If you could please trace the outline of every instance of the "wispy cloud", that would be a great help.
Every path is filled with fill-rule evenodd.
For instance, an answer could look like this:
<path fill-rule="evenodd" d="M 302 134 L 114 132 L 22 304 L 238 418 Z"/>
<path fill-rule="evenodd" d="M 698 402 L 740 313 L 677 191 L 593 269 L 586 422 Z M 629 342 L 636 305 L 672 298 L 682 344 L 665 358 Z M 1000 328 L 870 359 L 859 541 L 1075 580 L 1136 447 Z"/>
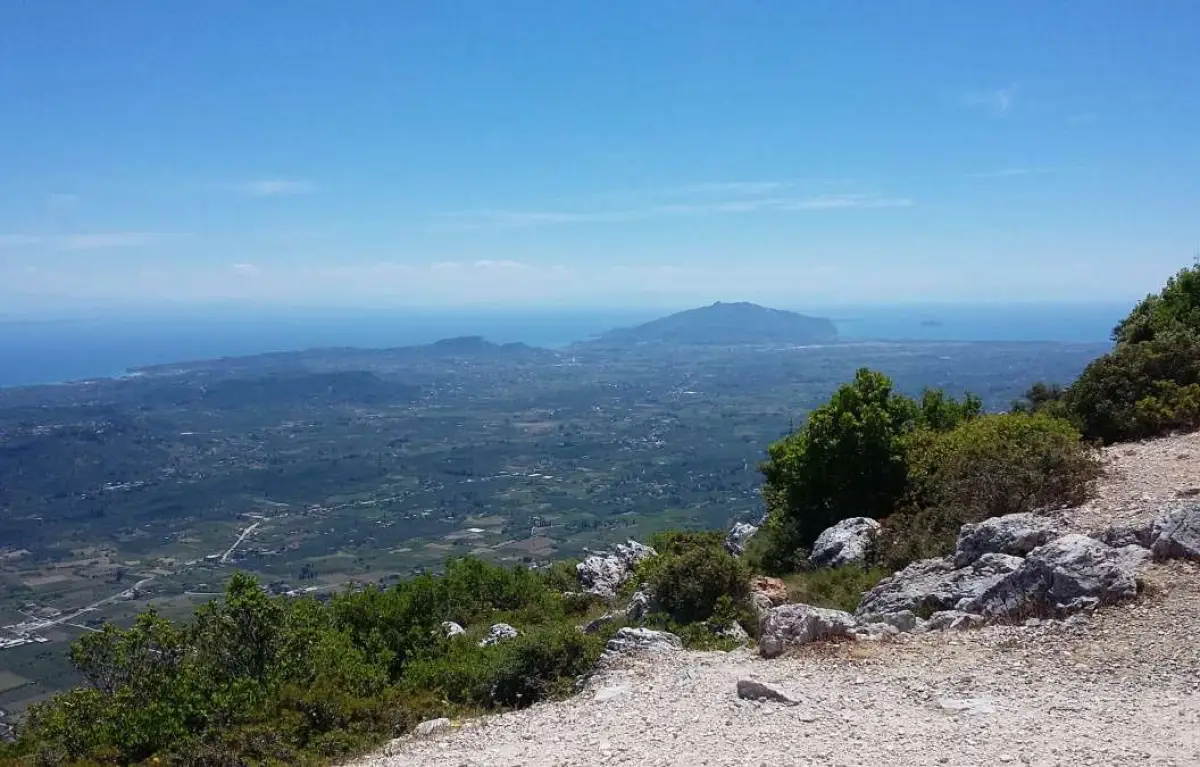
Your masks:
<path fill-rule="evenodd" d="M 139 247 L 153 244 L 161 239 L 161 235 L 150 232 L 127 231 L 97 232 L 54 235 L 0 234 L 0 248 L 26 248 L 39 247 L 65 251 L 80 251 Z"/>
<path fill-rule="evenodd" d="M 992 171 L 967 174 L 972 178 L 1008 178 L 1048 174 L 1057 172 L 1057 169 L 1046 167 L 1010 167 Z"/>
<path fill-rule="evenodd" d="M 7 234 L 0 234 L 0 248 L 18 248 L 38 246 L 44 243 L 45 238 L 39 236 L 33 235 L 13 233 Z"/>
<path fill-rule="evenodd" d="M 259 179 L 227 184 L 218 185 L 219 187 L 245 196 L 258 197 L 286 196 L 308 194 L 316 191 L 316 185 L 308 181 L 279 179 Z"/>
<path fill-rule="evenodd" d="M 909 198 L 856 193 L 848 194 L 828 194 L 802 197 L 758 197 L 723 199 L 715 201 L 685 202 L 662 204 L 636 208 L 578 211 L 538 210 L 523 211 L 505 210 L 485 210 L 454 213 L 445 216 L 466 226 L 507 228 L 555 225 L 613 223 L 676 217 L 699 217 L 762 212 L 788 212 L 911 207 L 915 203 Z"/>
<path fill-rule="evenodd" d="M 969 92 L 963 96 L 962 102 L 965 106 L 983 109 L 997 115 L 1004 115 L 1014 108 L 1017 102 L 1019 88 L 1015 83 L 1009 86 L 990 90 Z"/>
<path fill-rule="evenodd" d="M 66 207 L 74 205 L 81 201 L 80 195 L 74 193 L 58 192 L 54 192 L 47 195 L 46 201 L 48 205 L 59 207 Z"/>
<path fill-rule="evenodd" d="M 156 234 L 148 232 L 103 232 L 97 233 L 71 234 L 55 238 L 57 244 L 61 249 L 74 251 L 137 247 L 145 246 L 156 242 L 160 237 Z"/>
<path fill-rule="evenodd" d="M 434 270 L 462 270 L 466 269 L 483 270 L 530 270 L 534 268 L 531 264 L 510 260 L 489 260 L 485 259 L 471 262 L 457 261 L 446 261 L 431 263 L 430 268 Z"/>
<path fill-rule="evenodd" d="M 231 270 L 238 274 L 245 276 L 253 276 L 258 275 L 261 271 L 260 267 L 252 263 L 237 263 L 230 266 Z"/>

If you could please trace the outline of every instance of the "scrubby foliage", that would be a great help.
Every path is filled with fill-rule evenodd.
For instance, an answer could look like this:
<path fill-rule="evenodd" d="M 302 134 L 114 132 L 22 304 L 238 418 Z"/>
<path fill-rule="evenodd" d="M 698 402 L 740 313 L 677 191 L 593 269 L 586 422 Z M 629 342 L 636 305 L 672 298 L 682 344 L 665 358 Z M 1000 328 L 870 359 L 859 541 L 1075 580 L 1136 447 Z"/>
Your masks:
<path fill-rule="evenodd" d="M 984 415 L 943 433 L 927 433 L 910 442 L 910 493 L 898 511 L 886 518 L 874 544 L 873 560 L 879 565 L 896 570 L 915 560 L 942 555 L 952 550 L 961 525 L 995 516 L 1073 506 L 1086 502 L 1102 469 L 1095 451 L 1081 440 L 1079 432 L 1068 422 L 1041 412 Z"/>
<path fill-rule="evenodd" d="M 882 518 L 890 514 L 909 490 L 908 444 L 914 433 L 944 431 L 979 415 L 982 401 L 969 395 L 960 402 L 938 390 L 927 390 L 919 402 L 893 391 L 893 384 L 884 374 L 864 369 L 858 371 L 854 381 L 839 388 L 827 403 L 815 409 L 801 429 L 770 446 L 767 460 L 760 466 L 765 479 L 763 494 L 768 513 L 767 521 L 750 546 L 750 559 L 767 572 L 788 572 L 803 568 L 808 547 L 825 528 L 853 515 Z"/>
<path fill-rule="evenodd" d="M 854 382 L 839 389 L 827 404 L 815 410 L 804 428 L 772 446 L 763 467 L 768 518 L 763 531 L 750 544 L 749 559 L 768 572 L 782 573 L 806 570 L 807 548 L 823 529 L 853 515 L 886 520 L 873 549 L 876 563 L 893 567 L 951 550 L 960 524 L 998 515 L 1080 503 L 1087 498 L 1100 466 L 1071 423 L 1030 405 L 1027 412 L 981 416 L 980 400 L 969 395 L 960 402 L 937 390 L 925 390 L 919 402 L 894 392 L 890 381 L 880 373 L 861 370 Z M 1034 387 L 1028 401 L 1044 404 L 1056 395 L 1050 387 Z"/>
<path fill-rule="evenodd" d="M 1077 505 L 1087 500 L 1094 480 L 1099 476 L 1100 466 L 1092 450 L 1081 444 L 1079 433 L 1066 421 L 1039 413 L 1033 415 L 1015 414 L 997 414 L 981 416 L 924 442 L 909 455 L 913 497 L 923 507 L 962 508 L 981 518 Z"/>
<path fill-rule="evenodd" d="M 1073 421 L 1087 438 L 1107 443 L 1147 438 L 1179 430 L 1200 429 L 1200 262 L 1170 278 L 1160 293 L 1147 296 L 1113 329 L 1114 350 L 1092 362 L 1072 385 L 1063 390 L 1036 384 L 1013 408 L 1027 412 L 1044 412 Z"/>
<path fill-rule="evenodd" d="M 790 600 L 814 606 L 853 612 L 857 607 L 864 593 L 873 587 L 883 578 L 890 575 L 893 571 L 877 567 L 864 568 L 855 564 L 841 567 L 803 571 L 784 577 Z"/>
<path fill-rule="evenodd" d="M 223 599 L 200 608 L 191 622 L 179 625 L 148 611 L 125 631 L 110 625 L 75 642 L 70 657 L 86 684 L 32 708 L 17 750 L 36 763 L 132 764 L 155 758 L 182 764 L 315 763 L 356 751 L 403 732 L 425 718 L 462 711 L 523 706 L 566 691 L 595 664 L 607 636 L 577 632 L 569 607 L 558 589 L 561 568 L 544 575 L 522 568 L 502 568 L 471 558 L 449 562 L 444 576 L 421 576 L 386 590 L 372 588 L 341 594 L 324 603 L 311 599 L 270 598 L 248 575 L 235 574 Z M 504 621 L 519 628 L 521 636 L 486 647 L 476 645 L 492 623 Z M 467 627 L 466 635 L 447 639 L 440 623 L 451 619 Z"/>
<path fill-rule="evenodd" d="M 750 572 L 741 560 L 732 556 L 723 546 L 723 534 L 719 531 L 692 532 L 670 531 L 652 536 L 651 544 L 658 554 L 646 560 L 639 569 L 638 578 L 648 583 L 660 607 L 675 623 L 682 624 L 706 621 L 713 617 L 723 599 L 730 600 L 726 612 L 732 607 L 744 604 L 749 592 Z"/>

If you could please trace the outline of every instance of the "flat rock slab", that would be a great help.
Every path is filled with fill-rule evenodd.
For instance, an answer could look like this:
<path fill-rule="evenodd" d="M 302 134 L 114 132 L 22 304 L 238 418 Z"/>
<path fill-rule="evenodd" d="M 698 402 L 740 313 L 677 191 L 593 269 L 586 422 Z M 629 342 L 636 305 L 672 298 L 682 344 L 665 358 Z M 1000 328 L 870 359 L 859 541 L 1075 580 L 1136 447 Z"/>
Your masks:
<path fill-rule="evenodd" d="M 767 701 L 790 705 L 798 705 L 799 702 L 772 686 L 756 680 L 742 679 L 737 682 L 737 694 L 739 698 L 757 701 Z"/>

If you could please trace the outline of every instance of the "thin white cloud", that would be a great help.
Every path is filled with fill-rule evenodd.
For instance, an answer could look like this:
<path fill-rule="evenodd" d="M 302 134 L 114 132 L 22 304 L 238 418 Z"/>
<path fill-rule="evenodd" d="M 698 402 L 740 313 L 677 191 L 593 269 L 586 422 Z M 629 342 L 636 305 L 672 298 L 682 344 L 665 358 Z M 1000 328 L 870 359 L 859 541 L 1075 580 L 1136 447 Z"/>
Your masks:
<path fill-rule="evenodd" d="M 0 234 L 0 248 L 21 248 L 41 245 L 44 244 L 46 238 L 40 236 L 16 233 L 9 233 L 7 234 Z"/>
<path fill-rule="evenodd" d="M 1018 92 L 1018 86 L 1014 84 L 1006 87 L 983 91 L 976 91 L 965 94 L 962 99 L 963 104 L 970 107 L 983 109 L 998 115 L 1004 115 L 1014 108 L 1017 102 Z"/>
<path fill-rule="evenodd" d="M 161 239 L 161 235 L 150 232 L 126 231 L 78 233 L 56 235 L 0 234 L 0 248 L 30 248 L 35 247 L 66 251 L 79 251 L 139 247 L 153 244 Z"/>
<path fill-rule="evenodd" d="M 250 263 L 237 263 L 230 267 L 232 271 L 244 276 L 253 276 L 258 274 L 262 271 L 257 265 Z"/>
<path fill-rule="evenodd" d="M 972 178 L 1008 178 L 1056 173 L 1056 169 L 1047 167 L 1010 167 L 986 172 L 967 174 Z"/>
<path fill-rule="evenodd" d="M 75 251 L 120 248 L 139 247 L 151 244 L 159 239 L 158 235 L 148 232 L 102 232 L 98 233 L 70 234 L 55 238 L 58 247 L 63 250 Z"/>
<path fill-rule="evenodd" d="M 74 193 L 60 192 L 54 192 L 47 195 L 46 201 L 48 205 L 59 207 L 68 207 L 79 203 L 82 199 L 80 195 Z"/>
<path fill-rule="evenodd" d="M 613 223 L 674 217 L 697 217 L 764 212 L 789 212 L 856 209 L 900 208 L 915 205 L 910 198 L 858 193 L 828 194 L 800 197 L 755 197 L 696 202 L 670 203 L 636 208 L 582 211 L 531 211 L 487 210 L 459 212 L 446 216 L 468 227 L 488 227 L 507 228 L 573 224 Z"/>
<path fill-rule="evenodd" d="M 258 179 L 223 185 L 220 187 L 245 196 L 258 197 L 286 196 L 308 194 L 316 191 L 316 185 L 310 182 L 299 180 L 273 179 Z"/>

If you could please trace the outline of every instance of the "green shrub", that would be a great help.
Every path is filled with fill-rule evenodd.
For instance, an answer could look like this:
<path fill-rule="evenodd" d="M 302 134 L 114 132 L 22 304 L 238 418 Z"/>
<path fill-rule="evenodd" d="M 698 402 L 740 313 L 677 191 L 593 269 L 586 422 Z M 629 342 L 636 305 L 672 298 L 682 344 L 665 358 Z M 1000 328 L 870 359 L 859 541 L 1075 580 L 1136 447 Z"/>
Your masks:
<path fill-rule="evenodd" d="M 1190 335 L 1194 338 L 1200 330 L 1200 261 L 1191 267 L 1183 269 L 1168 279 L 1163 289 L 1157 294 L 1148 295 L 1113 329 L 1113 340 L 1119 345 L 1144 343 L 1160 339 L 1166 336 Z"/>
<path fill-rule="evenodd" d="M 1095 451 L 1083 442 L 1072 424 L 1041 412 L 1019 413 L 986 415 L 969 421 L 946 433 L 920 432 L 910 438 L 911 491 L 903 507 L 885 519 L 873 543 L 870 558 L 875 564 L 895 571 L 916 560 L 952 553 L 961 525 L 1000 515 L 1078 505 L 1090 498 L 1095 480 L 1102 471 Z"/>
<path fill-rule="evenodd" d="M 1145 342 L 1119 344 L 1112 352 L 1092 362 L 1069 389 L 1066 400 L 1069 409 L 1082 426 L 1085 436 L 1108 443 L 1126 440 L 1147 438 L 1177 430 L 1189 430 L 1200 427 L 1200 344 L 1192 333 L 1179 332 L 1172 334 L 1163 334 Z"/>
<path fill-rule="evenodd" d="M 420 576 L 385 590 L 373 588 L 339 594 L 327 603 L 269 597 L 249 575 L 234 574 L 224 598 L 199 608 L 190 623 L 178 625 L 147 611 L 128 630 L 107 626 L 76 641 L 70 657 L 87 684 L 32 707 L 18 747 L 10 748 L 43 763 L 130 764 L 156 756 L 181 765 L 314 764 L 340 759 L 404 732 L 423 719 L 457 711 L 522 706 L 567 691 L 598 659 L 608 634 L 581 635 L 565 606 L 558 575 L 494 566 L 472 558 L 448 562 L 445 576 Z M 499 620 L 515 624 L 520 637 L 481 649 L 471 640 L 447 640 L 440 626 L 443 620 L 458 620 L 475 636 Z"/>
<path fill-rule="evenodd" d="M 789 599 L 814 606 L 853 612 L 857 607 L 864 593 L 873 587 L 883 578 L 890 575 L 892 571 L 876 567 L 866 569 L 856 564 L 843 567 L 820 569 L 795 573 L 782 578 L 788 588 Z"/>
<path fill-rule="evenodd" d="M 934 507 L 962 509 L 969 515 L 977 519 L 1042 509 L 1079 505 L 1090 497 L 1094 481 L 1101 474 L 1101 466 L 1093 450 L 1082 443 L 1078 431 L 1068 422 L 1039 413 L 1035 414 L 998 414 L 979 417 L 921 443 L 911 456 L 912 494 L 922 508 Z"/>
<path fill-rule="evenodd" d="M 1033 409 L 1044 409 L 1052 415 L 1064 415 L 1078 425 L 1085 437 L 1107 443 L 1152 437 L 1170 432 L 1200 428 L 1200 262 L 1170 278 L 1160 293 L 1147 296 L 1113 329 L 1114 350 L 1092 362 L 1060 398 L 1031 403 Z"/>
<path fill-rule="evenodd" d="M 788 572 L 803 566 L 804 552 L 824 529 L 846 518 L 856 516 L 879 518 L 889 515 L 909 490 L 908 441 L 916 430 L 945 431 L 976 417 L 981 410 L 981 400 L 969 395 L 960 402 L 937 390 L 925 390 L 919 402 L 894 392 L 891 381 L 883 374 L 863 369 L 858 371 L 854 381 L 839 388 L 827 403 L 813 410 L 803 428 L 768 447 L 768 458 L 760 467 L 764 475 L 763 496 L 768 513 L 766 522 L 749 547 L 749 560 L 766 572 Z"/>
<path fill-rule="evenodd" d="M 729 554 L 723 545 L 723 536 L 719 531 L 698 533 L 674 531 L 660 534 L 651 539 L 658 554 L 644 561 L 635 579 L 648 582 L 656 599 L 666 613 L 679 624 L 704 621 L 711 617 L 722 597 L 728 597 L 735 604 L 743 603 L 748 596 L 750 573 L 743 562 Z"/>
<path fill-rule="evenodd" d="M 882 520 L 880 528 L 870 547 L 868 558 L 875 566 L 889 573 L 901 570 L 913 561 L 944 556 L 954 551 L 961 525 L 973 520 L 972 515 L 962 509 L 931 507 L 902 509 Z"/>

